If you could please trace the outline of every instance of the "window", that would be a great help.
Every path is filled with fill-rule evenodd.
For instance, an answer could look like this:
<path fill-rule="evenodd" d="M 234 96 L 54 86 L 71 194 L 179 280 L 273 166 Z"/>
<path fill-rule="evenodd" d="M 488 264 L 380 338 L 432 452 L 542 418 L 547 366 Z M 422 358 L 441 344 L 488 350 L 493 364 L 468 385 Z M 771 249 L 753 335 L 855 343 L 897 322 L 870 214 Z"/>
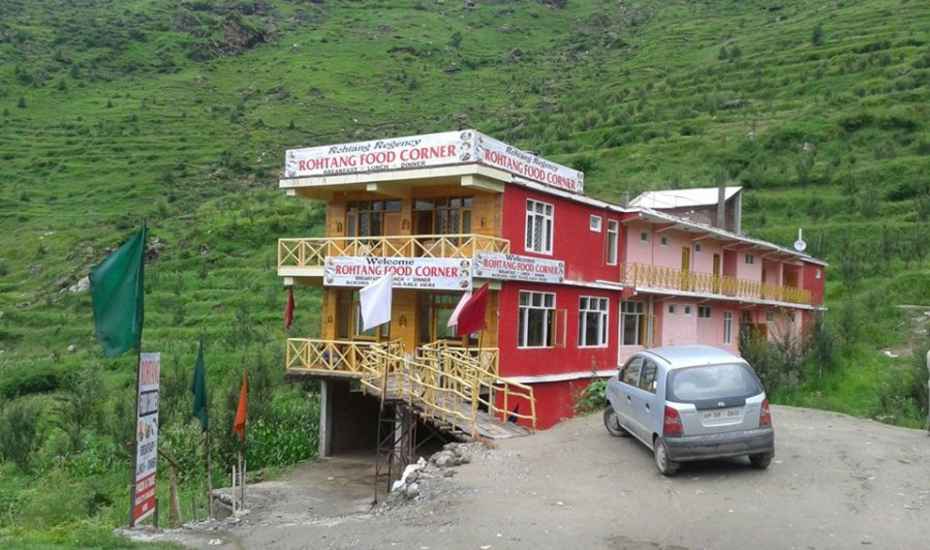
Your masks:
<path fill-rule="evenodd" d="M 551 293 L 520 291 L 519 302 L 518 348 L 533 348 L 552 347 L 554 334 L 555 300 L 555 294 Z"/>
<path fill-rule="evenodd" d="M 694 245 L 694 249 L 695 253 L 701 252 L 702 248 L 700 243 L 695 243 Z"/>
<path fill-rule="evenodd" d="M 602 218 L 599 216 L 591 215 L 589 218 L 589 229 L 594 232 L 601 232 L 602 222 Z"/>
<path fill-rule="evenodd" d="M 745 257 L 745 263 L 748 264 L 754 264 L 754 256 L 750 254 L 746 254 Z"/>
<path fill-rule="evenodd" d="M 676 314 L 676 306 L 673 304 L 669 304 L 668 307 L 668 313 L 671 314 Z"/>
<path fill-rule="evenodd" d="M 819 269 L 817 269 L 815 273 L 815 278 L 819 280 L 820 278 L 821 280 L 821 270 Z"/>
<path fill-rule="evenodd" d="M 683 314 L 687 316 L 690 316 L 691 314 L 691 306 L 689 305 L 684 305 L 683 308 Z"/>
<path fill-rule="evenodd" d="M 711 307 L 704 305 L 698 305 L 698 318 L 702 318 L 707 319 L 711 318 Z"/>
<path fill-rule="evenodd" d="M 553 205 L 533 200 L 527 200 L 526 225 L 526 236 L 525 249 L 529 251 L 533 251 L 546 254 L 552 254 L 553 228 Z"/>
<path fill-rule="evenodd" d="M 644 360 L 642 357 L 636 356 L 630 360 L 624 368 L 622 374 L 622 381 L 626 384 L 633 386 L 638 386 L 640 373 Z"/>
<path fill-rule="evenodd" d="M 647 232 L 641 232 L 640 237 L 641 242 L 648 242 L 649 240 L 649 233 Z"/>
<path fill-rule="evenodd" d="M 667 246 L 668 244 L 668 238 L 664 236 L 663 235 L 660 239 L 660 242 L 661 246 Z"/>
<path fill-rule="evenodd" d="M 607 265 L 616 265 L 618 261 L 619 226 L 619 222 L 615 220 L 608 220 L 607 237 Z"/>
<path fill-rule="evenodd" d="M 423 199 L 416 199 L 413 204 L 415 232 L 419 234 L 466 234 L 471 233 L 471 222 L 473 197 L 454 197 L 450 198 L 429 200 Z"/>
<path fill-rule="evenodd" d="M 652 393 L 656 393 L 656 384 L 657 366 L 652 360 L 644 360 L 642 368 L 638 387 L 643 390 Z"/>
<path fill-rule="evenodd" d="M 608 343 L 608 318 L 609 298 L 582 296 L 580 300 L 579 311 L 579 334 L 578 343 L 579 347 L 605 347 Z"/>
<path fill-rule="evenodd" d="M 380 236 L 384 234 L 384 213 L 399 213 L 401 209 L 401 201 L 397 200 L 387 201 L 352 201 L 347 204 L 346 219 L 346 236 L 354 237 Z"/>
<path fill-rule="evenodd" d="M 640 345 L 644 345 L 645 337 L 645 321 L 644 304 L 641 302 L 624 302 L 622 305 L 622 321 L 623 345 L 629 345 L 633 346 Z"/>
<path fill-rule="evenodd" d="M 724 322 L 724 327 L 723 344 L 732 344 L 732 336 L 733 332 L 732 328 L 733 322 L 733 316 L 732 312 L 724 312 L 723 316 Z"/>

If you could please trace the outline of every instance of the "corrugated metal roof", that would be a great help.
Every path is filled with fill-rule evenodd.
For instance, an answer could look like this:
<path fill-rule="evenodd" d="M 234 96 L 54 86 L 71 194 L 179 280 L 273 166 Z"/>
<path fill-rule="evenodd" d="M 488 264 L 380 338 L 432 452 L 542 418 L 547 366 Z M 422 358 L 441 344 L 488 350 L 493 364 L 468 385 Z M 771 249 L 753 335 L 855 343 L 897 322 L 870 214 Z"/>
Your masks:
<path fill-rule="evenodd" d="M 714 205 L 718 203 L 718 188 L 714 187 L 704 188 L 681 189 L 644 192 L 630 202 L 630 206 L 655 209 L 680 208 Z M 725 197 L 727 201 L 740 191 L 742 187 L 738 186 L 727 186 L 725 192 Z"/>

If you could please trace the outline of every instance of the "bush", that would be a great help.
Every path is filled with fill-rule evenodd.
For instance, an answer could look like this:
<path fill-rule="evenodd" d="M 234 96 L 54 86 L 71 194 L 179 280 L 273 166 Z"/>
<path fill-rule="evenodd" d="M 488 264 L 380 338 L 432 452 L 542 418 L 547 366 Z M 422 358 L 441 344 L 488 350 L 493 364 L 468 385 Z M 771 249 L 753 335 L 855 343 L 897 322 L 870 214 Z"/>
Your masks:
<path fill-rule="evenodd" d="M 61 384 L 60 373 L 50 364 L 43 365 L 23 365 L 11 366 L 4 369 L 3 375 L 0 379 L 0 396 L 8 399 L 38 393 L 50 392 L 59 388 Z"/>
<path fill-rule="evenodd" d="M 606 407 L 608 403 L 606 395 L 607 380 L 596 380 L 590 383 L 576 400 L 575 407 L 576 414 L 585 414 L 598 411 Z"/>
<path fill-rule="evenodd" d="M 6 406 L 0 415 L 0 456 L 16 464 L 22 471 L 26 472 L 30 470 L 33 453 L 38 444 L 38 423 L 40 411 L 38 406 L 30 400 L 16 400 Z"/>

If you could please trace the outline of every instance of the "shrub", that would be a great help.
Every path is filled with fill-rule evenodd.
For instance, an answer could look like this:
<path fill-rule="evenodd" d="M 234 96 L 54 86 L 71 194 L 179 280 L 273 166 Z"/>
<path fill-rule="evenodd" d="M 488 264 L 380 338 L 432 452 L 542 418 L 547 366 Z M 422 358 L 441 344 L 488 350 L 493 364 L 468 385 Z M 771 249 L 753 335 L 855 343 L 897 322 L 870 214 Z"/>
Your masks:
<path fill-rule="evenodd" d="M 823 45 L 824 41 L 825 35 L 822 23 L 818 23 L 813 30 L 812 35 L 811 41 L 813 46 L 819 46 Z"/>
<path fill-rule="evenodd" d="M 38 444 L 38 425 L 40 412 L 38 407 L 33 401 L 20 399 L 8 404 L 0 415 L 0 456 L 16 464 L 22 471 L 26 472 L 30 470 L 33 453 Z"/>
<path fill-rule="evenodd" d="M 50 392 L 59 388 L 61 384 L 60 373 L 50 364 L 41 364 L 37 365 L 16 365 L 5 368 L 0 379 L 0 396 L 9 399 L 32 394 Z"/>
<path fill-rule="evenodd" d="M 578 414 L 584 414 L 597 411 L 606 407 L 608 402 L 606 396 L 607 380 L 595 380 L 588 385 L 576 400 L 575 409 Z"/>

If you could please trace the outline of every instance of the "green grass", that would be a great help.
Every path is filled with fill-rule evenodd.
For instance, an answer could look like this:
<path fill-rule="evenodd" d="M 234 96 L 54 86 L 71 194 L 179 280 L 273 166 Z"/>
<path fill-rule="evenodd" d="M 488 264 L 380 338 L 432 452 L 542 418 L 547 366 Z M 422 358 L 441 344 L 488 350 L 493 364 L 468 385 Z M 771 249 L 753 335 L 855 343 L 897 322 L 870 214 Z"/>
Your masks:
<path fill-rule="evenodd" d="M 405 1 L 307 3 L 303 1 L 10 0 L 0 6 L 0 410 L 33 399 L 41 409 L 34 471 L 26 475 L 3 463 L 3 501 L 18 504 L 0 508 L 0 536 L 42 544 L 113 545 L 108 528 L 123 521 L 126 496 L 118 473 L 100 491 L 113 503 L 66 520 L 51 517 L 26 534 L 24 513 L 43 497 L 32 489 L 64 475 L 61 487 L 99 477 L 85 466 L 108 456 L 117 472 L 127 469 L 119 450 L 118 403 L 132 401 L 132 359 L 103 359 L 93 339 L 89 296 L 63 293 L 146 218 L 161 252 L 147 267 L 145 349 L 162 352 L 166 371 L 164 445 L 187 457 L 197 441 L 188 424 L 187 374 L 193 365 L 196 338 L 205 336 L 217 442 L 228 438 L 224 416 L 243 367 L 269 372 L 267 414 L 295 415 L 308 426 L 289 428 L 264 460 L 276 465 L 308 457 L 315 407 L 313 388 L 285 390 L 280 380 L 283 292 L 274 272 L 276 237 L 320 235 L 324 214 L 319 205 L 287 199 L 275 188 L 284 148 L 470 127 L 585 170 L 588 194 L 616 201 L 645 189 L 714 185 L 725 178 L 746 186 L 745 228 L 754 235 L 790 245 L 800 225 L 813 253 L 828 259 L 828 303 L 831 326 L 843 304 L 854 303 L 859 315 L 853 341 L 840 343 L 838 364 L 816 384 L 809 380 L 782 399 L 864 415 L 887 415 L 881 396 L 903 394 L 867 380 L 895 370 L 877 350 L 901 343 L 894 303 L 926 303 L 930 294 L 930 180 L 930 5 L 914 0 L 846 0 L 830 3 L 749 0 L 657 1 L 569 0 L 562 10 L 531 0 L 508 3 Z M 99 421 L 90 422 L 79 450 L 68 449 L 55 418 L 75 372 L 100 371 Z M 313 290 L 298 289 L 295 335 L 315 335 L 321 300 Z M 202 482 L 192 461 L 185 488 Z M 816 24 L 823 25 L 823 43 L 811 41 Z M 67 539 L 71 527 L 88 539 Z"/>

